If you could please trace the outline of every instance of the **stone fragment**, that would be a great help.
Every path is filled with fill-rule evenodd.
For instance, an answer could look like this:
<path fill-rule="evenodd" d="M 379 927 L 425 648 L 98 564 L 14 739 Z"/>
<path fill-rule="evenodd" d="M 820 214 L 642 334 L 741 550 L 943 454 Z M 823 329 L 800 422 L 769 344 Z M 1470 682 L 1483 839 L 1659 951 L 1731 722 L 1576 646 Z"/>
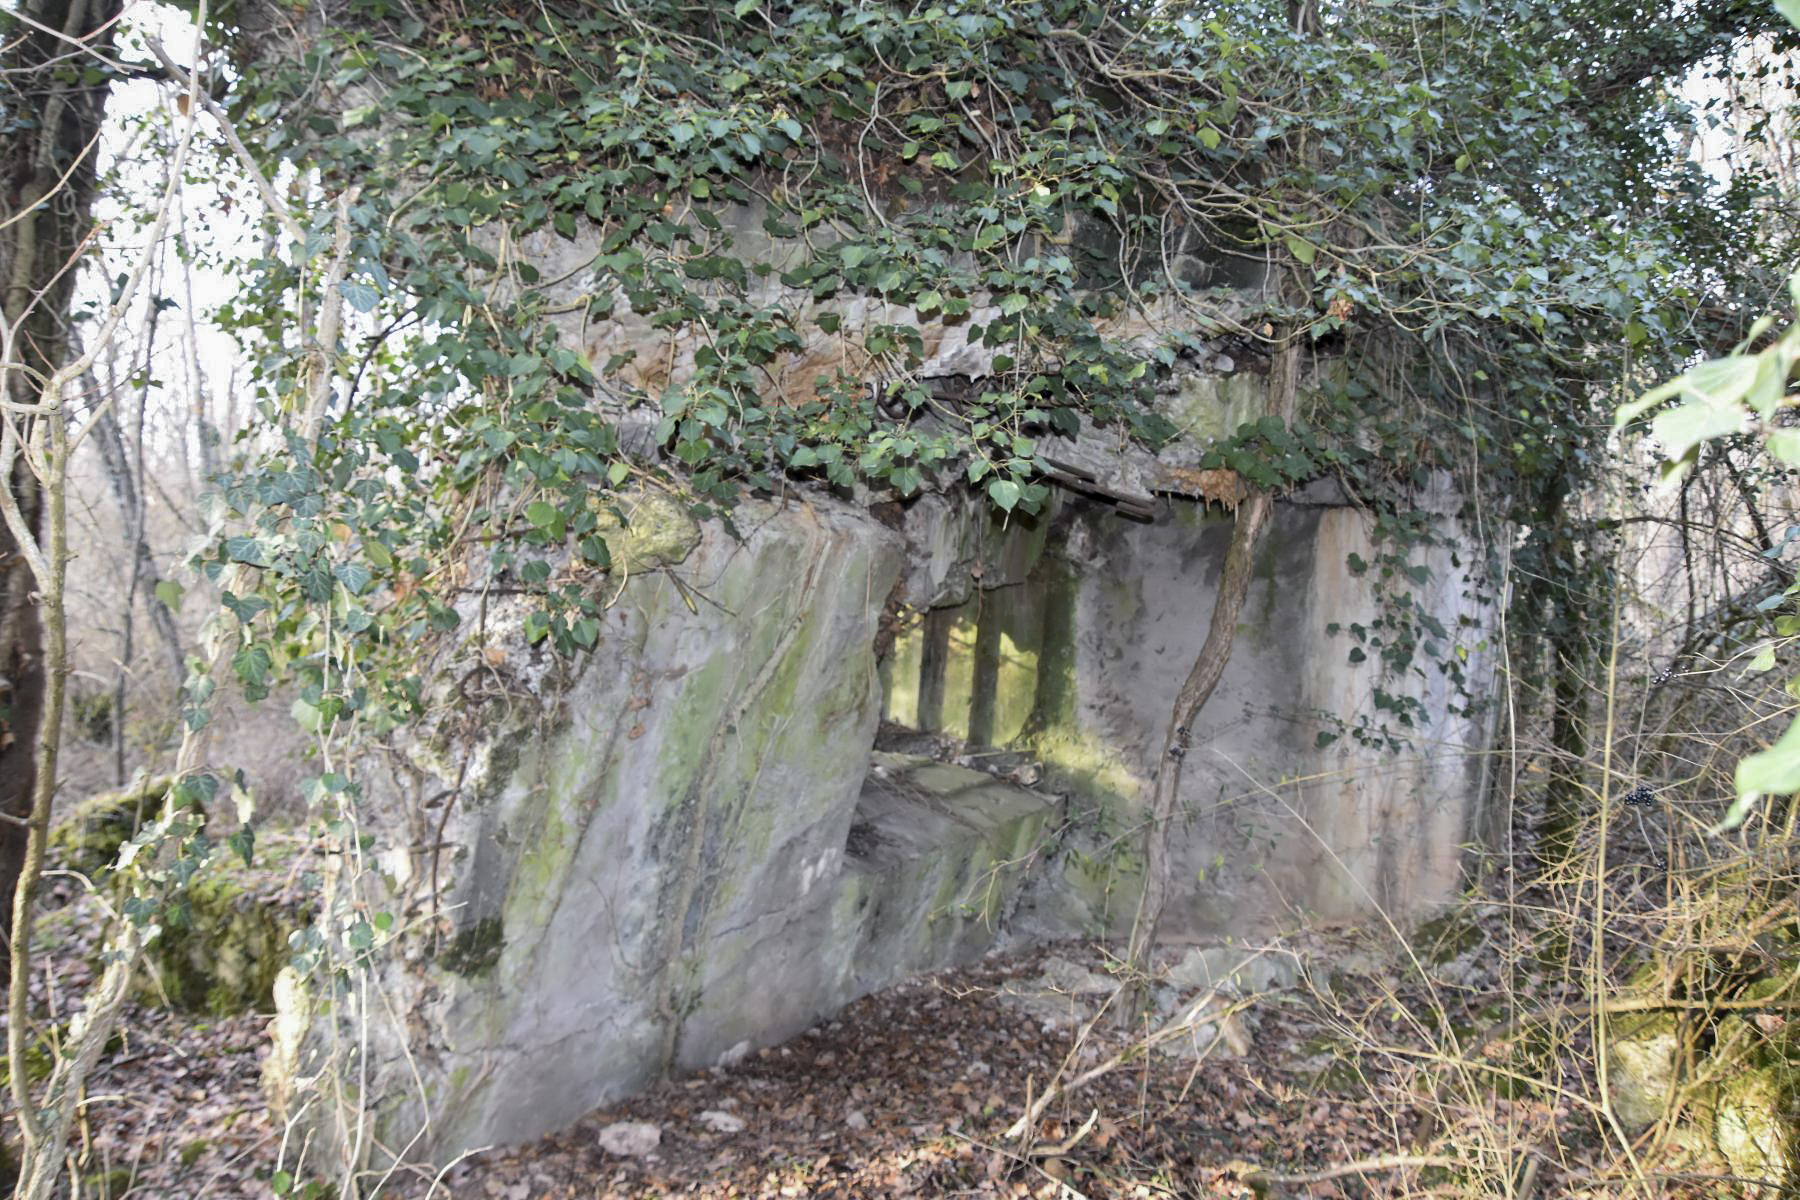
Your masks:
<path fill-rule="evenodd" d="M 703 1110 L 697 1117 L 698 1122 L 711 1132 L 722 1134 L 732 1134 L 740 1132 L 745 1128 L 745 1121 L 736 1115 L 719 1110 Z"/>
<path fill-rule="evenodd" d="M 1166 973 L 1168 984 L 1184 992 L 1217 989 L 1248 995 L 1292 986 L 1298 980 L 1299 972 L 1293 956 L 1288 953 L 1227 946 L 1190 948 Z"/>
<path fill-rule="evenodd" d="M 636 494 L 620 497 L 607 496 L 604 502 L 596 495 L 595 506 L 598 535 L 605 541 L 614 572 L 639 573 L 682 563 L 702 540 L 700 530 L 684 504 L 664 492 L 646 488 Z"/>
<path fill-rule="evenodd" d="M 1242 1013 L 1231 1011 L 1229 1002 L 1209 992 L 1195 999 L 1171 1027 L 1171 1037 L 1157 1047 L 1161 1052 L 1172 1057 L 1198 1059 L 1210 1057 L 1244 1057 L 1254 1049 L 1249 1026 Z"/>
<path fill-rule="evenodd" d="M 1680 1059 L 1679 1026 L 1674 1014 L 1664 1012 L 1620 1016 L 1611 1023 L 1608 1074 L 1614 1112 L 1627 1131 L 1635 1134 L 1660 1119 L 1671 1096 L 1671 1084 Z"/>
<path fill-rule="evenodd" d="M 1720 1087 L 1715 1108 L 1713 1135 L 1716 1145 L 1731 1166 L 1733 1174 L 1747 1180 L 1769 1180 L 1767 1189 L 1745 1188 L 1745 1196 L 1786 1194 L 1786 1187 L 1800 1183 L 1800 1088 L 1790 1083 L 1794 1068 L 1778 1061 L 1772 1064 L 1734 1072 Z"/>
<path fill-rule="evenodd" d="M 599 1132 L 599 1141 L 602 1148 L 609 1153 L 621 1157 L 642 1157 L 655 1151 L 660 1146 L 661 1130 L 659 1126 L 648 1122 L 624 1121 L 607 1125 Z"/>
<path fill-rule="evenodd" d="M 1052 956 L 1044 961 L 1040 978 L 1045 990 L 1076 995 L 1102 995 L 1112 992 L 1117 985 L 1113 979 L 1060 956 Z"/>

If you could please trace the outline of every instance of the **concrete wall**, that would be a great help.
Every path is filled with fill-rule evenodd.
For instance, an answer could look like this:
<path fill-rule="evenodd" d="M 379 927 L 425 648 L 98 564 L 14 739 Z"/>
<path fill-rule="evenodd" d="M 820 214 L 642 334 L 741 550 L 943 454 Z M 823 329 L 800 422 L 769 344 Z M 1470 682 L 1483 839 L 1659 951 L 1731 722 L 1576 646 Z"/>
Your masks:
<path fill-rule="evenodd" d="M 1411 557 L 1432 570 L 1428 582 L 1399 588 L 1449 632 L 1406 678 L 1384 680 L 1374 663 L 1350 663 L 1351 638 L 1327 627 L 1372 622 L 1377 607 L 1368 576 L 1351 571 L 1351 555 L 1376 561 L 1368 517 L 1351 506 L 1281 502 L 1259 549 L 1252 588 L 1224 678 L 1192 729 L 1192 749 L 1184 761 L 1176 895 L 1163 929 L 1176 938 L 1251 933 L 1305 916 L 1334 919 L 1415 908 L 1450 896 L 1458 884 L 1460 849 L 1472 835 L 1487 723 L 1455 711 L 1488 688 L 1484 611 L 1466 595 L 1468 580 L 1445 547 Z M 1154 779 L 1175 695 L 1206 635 L 1233 518 L 1224 511 L 1177 499 L 1154 521 L 1139 521 L 1077 499 L 1046 519 L 1018 521 L 1002 532 L 985 516 L 924 507 L 907 529 L 916 545 L 971 547 L 979 584 L 952 586 L 971 570 L 939 572 L 953 583 L 937 586 L 915 572 L 916 602 L 899 617 L 900 635 L 882 664 L 885 719 L 894 724 L 1030 753 L 1048 768 L 1047 786 L 1070 795 L 1092 845 L 1106 844 L 1138 821 Z M 1136 885 L 1135 838 L 1099 859 L 1072 861 L 1057 922 L 1101 932 L 1129 922 Z M 1399 747 L 1365 745 L 1342 731 L 1375 713 L 1374 684 L 1418 697 L 1430 720 L 1415 730 L 1389 721 Z M 1465 695 L 1439 666 L 1454 659 L 1465 664 Z M 983 537 L 945 533 L 943 524 L 982 525 Z"/>

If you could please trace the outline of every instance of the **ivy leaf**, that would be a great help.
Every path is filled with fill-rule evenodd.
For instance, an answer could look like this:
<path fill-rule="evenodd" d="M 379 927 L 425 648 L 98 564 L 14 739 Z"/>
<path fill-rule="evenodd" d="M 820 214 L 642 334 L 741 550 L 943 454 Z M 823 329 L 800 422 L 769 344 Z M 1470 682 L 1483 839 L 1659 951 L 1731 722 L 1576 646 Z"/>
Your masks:
<path fill-rule="evenodd" d="M 253 566 L 266 567 L 271 564 L 266 549 L 257 538 L 246 536 L 236 536 L 225 539 L 223 546 L 224 551 L 231 560 Z"/>
<path fill-rule="evenodd" d="M 1800 430 L 1787 428 L 1775 430 L 1767 439 L 1766 445 L 1769 452 L 1790 466 L 1800 466 Z M 1799 5 L 1800 0 L 1794 0 Z"/>
<path fill-rule="evenodd" d="M 309 732 L 316 733 L 320 732 L 323 724 L 323 715 L 318 707 L 302 698 L 296 698 L 290 706 L 290 714 L 301 727 Z"/>
<path fill-rule="evenodd" d="M 1671 461 L 1680 462 L 1698 445 L 1705 441 L 1741 432 L 1745 425 L 1747 413 L 1738 405 L 1736 394 L 1726 398 L 1726 393 L 1711 395 L 1702 393 L 1676 407 L 1658 415 L 1651 423 L 1651 433 L 1662 445 L 1665 454 Z"/>
<path fill-rule="evenodd" d="M 1796 719 L 1778 741 L 1767 749 L 1748 756 L 1739 762 L 1735 775 L 1737 799 L 1721 820 L 1710 832 L 1716 834 L 1727 832 L 1740 826 L 1765 795 L 1791 795 L 1800 791 L 1800 719 Z"/>
<path fill-rule="evenodd" d="M 340 291 L 348 303 L 359 312 L 369 312 L 375 308 L 379 300 L 379 294 L 374 287 L 361 281 L 347 280 L 340 284 Z"/>
<path fill-rule="evenodd" d="M 351 562 L 338 565 L 333 571 L 334 576 L 342 583 L 352 596 L 359 596 L 370 586 L 373 576 L 369 568 L 360 563 Z"/>
<path fill-rule="evenodd" d="M 562 514 L 556 507 L 543 500 L 534 500 L 527 506 L 526 516 L 531 525 L 554 536 L 560 536 L 562 520 Z"/>
<path fill-rule="evenodd" d="M 996 479 L 988 484 L 987 492 L 991 500 L 1004 511 L 1011 512 L 1019 501 L 1022 489 L 1019 484 L 1009 479 Z"/>
<path fill-rule="evenodd" d="M 603 570 L 612 567 L 612 547 L 608 547 L 606 538 L 595 538 L 589 535 L 589 538 L 581 538 L 581 557 Z"/>
<path fill-rule="evenodd" d="M 1284 241 L 1286 248 L 1290 255 L 1302 264 L 1310 266 L 1314 263 L 1318 249 L 1308 241 L 1293 234 L 1285 235 Z"/>
<path fill-rule="evenodd" d="M 385 570 L 390 569 L 394 562 L 392 554 L 384 544 L 373 538 L 367 538 L 361 543 L 364 555 L 379 568 Z"/>
<path fill-rule="evenodd" d="M 266 646 L 259 643 L 240 648 L 232 657 L 231 663 L 235 674 L 249 689 L 260 690 L 266 685 L 272 665 L 272 658 Z"/>
<path fill-rule="evenodd" d="M 184 594 L 184 590 L 178 582 L 164 579 L 158 582 L 155 586 L 154 592 L 158 600 L 171 610 L 179 610 Z"/>
<path fill-rule="evenodd" d="M 255 836 L 253 827 L 247 821 L 226 838 L 227 846 L 238 854 L 247 868 L 253 864 Z"/>

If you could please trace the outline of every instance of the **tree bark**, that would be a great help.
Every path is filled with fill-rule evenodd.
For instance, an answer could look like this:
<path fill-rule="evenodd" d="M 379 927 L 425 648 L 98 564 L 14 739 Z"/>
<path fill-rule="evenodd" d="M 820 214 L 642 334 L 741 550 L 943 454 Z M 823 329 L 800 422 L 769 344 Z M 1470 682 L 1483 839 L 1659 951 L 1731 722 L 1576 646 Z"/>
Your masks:
<path fill-rule="evenodd" d="M 1191 726 L 1218 685 L 1231 656 L 1237 628 L 1254 574 L 1255 554 L 1272 511 L 1273 496 L 1267 489 L 1253 489 L 1237 510 L 1234 527 L 1205 640 L 1177 697 L 1163 743 L 1145 835 L 1145 882 L 1128 947 L 1127 961 L 1140 978 L 1139 1005 L 1128 1006 L 1121 1019 L 1133 1020 L 1145 994 L 1143 983 L 1168 897 L 1170 874 L 1170 833 L 1177 816 L 1183 763 L 1188 750 Z M 1285 423 L 1292 419 L 1298 391 L 1300 348 L 1291 337 L 1276 352 L 1271 362 L 1270 393 L 1275 413 Z"/>
<path fill-rule="evenodd" d="M 35 122 L 14 119 L 0 150 L 0 324 L 7 361 L 5 399 L 15 405 L 34 406 L 45 379 L 63 362 L 69 349 L 68 316 L 77 272 L 73 266 L 89 233 L 90 212 L 98 181 L 93 152 L 110 82 L 102 61 L 86 51 L 110 55 L 120 0 L 25 0 L 0 16 L 0 109 L 14 116 L 33 114 Z M 35 780 L 32 744 L 44 718 L 45 656 L 34 585 L 21 547 L 10 532 L 0 532 L 0 765 L 0 819 L 0 842 L 0 901 L 10 906 L 25 854 L 24 817 L 31 811 Z M 31 528 L 41 527 L 43 497 L 21 448 L 34 440 L 31 415 L 14 410 L 6 415 L 14 427 L 13 454 L 0 456 L 0 474 Z M 10 953 L 0 963 L 0 975 L 9 972 Z"/>
<path fill-rule="evenodd" d="M 1189 746 L 1190 727 L 1221 679 L 1233 649 L 1236 629 L 1253 578 L 1255 553 L 1274 502 L 1268 491 L 1257 489 L 1239 507 L 1205 641 L 1179 693 L 1174 706 L 1155 783 L 1145 843 L 1145 885 L 1131 937 L 1127 960 L 1140 970 L 1146 968 L 1169 892 L 1169 834 L 1177 813 L 1183 762 Z"/>
<path fill-rule="evenodd" d="M 162 581 L 144 531 L 146 504 L 139 482 L 139 472 L 134 468 L 115 407 L 100 413 L 93 435 L 103 461 L 120 519 L 128 556 L 134 557 L 137 588 L 162 647 L 163 655 L 175 685 L 179 687 L 186 675 L 184 652 L 179 630 L 172 614 L 156 595 L 156 588 Z"/>
<path fill-rule="evenodd" d="M 0 901 L 7 912 L 23 865 L 26 838 L 23 823 L 30 813 L 35 781 L 35 747 L 43 710 L 45 683 L 43 633 L 36 606 L 36 589 L 32 573 L 8 526 L 0 521 Z M 6 482 L 34 530 L 41 525 L 41 492 L 28 467 L 21 461 L 15 463 Z M 0 979 L 10 974 L 10 946 L 0 946 Z"/>

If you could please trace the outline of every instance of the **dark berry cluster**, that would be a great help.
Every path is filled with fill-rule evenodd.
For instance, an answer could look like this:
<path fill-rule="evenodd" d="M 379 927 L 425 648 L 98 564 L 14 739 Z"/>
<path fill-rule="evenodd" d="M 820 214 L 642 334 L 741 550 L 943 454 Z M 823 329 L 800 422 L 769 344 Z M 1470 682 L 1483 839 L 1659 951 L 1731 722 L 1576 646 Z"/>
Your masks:
<path fill-rule="evenodd" d="M 1650 807 L 1654 802 L 1654 793 L 1648 785 L 1640 783 L 1625 796 L 1623 802 L 1628 807 Z"/>

